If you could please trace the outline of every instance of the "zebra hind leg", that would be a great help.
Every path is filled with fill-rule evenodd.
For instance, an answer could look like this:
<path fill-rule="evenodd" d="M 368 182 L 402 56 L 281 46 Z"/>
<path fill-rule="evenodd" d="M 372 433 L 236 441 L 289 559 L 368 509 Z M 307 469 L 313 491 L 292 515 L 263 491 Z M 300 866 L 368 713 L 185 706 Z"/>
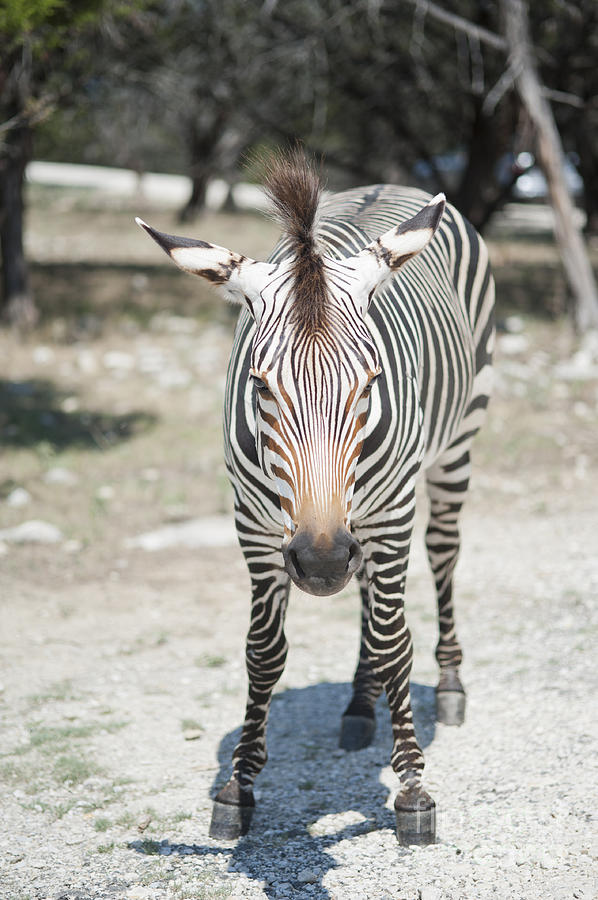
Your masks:
<path fill-rule="evenodd" d="M 453 577 L 460 547 L 458 520 L 468 486 L 469 456 L 467 452 L 461 458 L 457 469 L 450 467 L 451 476 L 456 471 L 461 475 L 466 471 L 466 476 L 456 483 L 440 466 L 427 474 L 427 485 L 430 498 L 430 517 L 426 535 L 427 552 L 437 591 L 439 638 L 436 650 L 436 658 L 441 671 L 436 691 L 436 718 L 438 722 L 449 725 L 462 725 L 465 718 L 466 696 L 459 674 L 459 668 L 462 662 L 462 650 L 456 635 L 453 602 Z"/>
<path fill-rule="evenodd" d="M 254 780 L 267 761 L 266 728 L 272 692 L 284 669 L 288 647 L 284 632 L 284 623 L 290 584 L 280 559 L 280 566 L 270 570 L 266 577 L 262 570 L 259 575 L 252 573 L 252 565 L 256 560 L 255 556 L 250 560 L 246 552 L 252 579 L 252 599 L 251 618 L 246 647 L 246 664 L 249 684 L 246 714 L 241 736 L 233 754 L 233 772 L 231 778 L 215 797 L 209 834 L 216 839 L 233 840 L 248 832 L 255 805 L 253 790 Z"/>
<path fill-rule="evenodd" d="M 357 751 L 370 745 L 374 737 L 376 724 L 375 717 L 375 704 L 383 689 L 382 685 L 373 672 L 368 657 L 365 641 L 365 636 L 369 615 L 369 594 L 365 572 L 362 568 L 357 575 L 360 586 L 362 608 L 362 621 L 359 659 L 353 682 L 353 692 L 351 701 L 342 715 L 339 747 L 347 751 Z"/>

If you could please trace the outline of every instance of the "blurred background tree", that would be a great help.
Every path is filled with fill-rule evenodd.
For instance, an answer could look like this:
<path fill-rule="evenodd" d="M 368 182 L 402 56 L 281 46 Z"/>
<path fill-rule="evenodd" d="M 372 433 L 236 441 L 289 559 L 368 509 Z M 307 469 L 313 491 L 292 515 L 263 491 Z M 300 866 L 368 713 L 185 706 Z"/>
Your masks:
<path fill-rule="evenodd" d="M 583 201 L 586 214 L 586 232 L 598 235 L 598 4 L 592 0 L 579 0 L 575 3 L 547 0 L 539 4 L 530 4 L 530 18 L 532 31 L 535 36 L 542 80 L 553 97 L 558 96 L 560 100 L 553 107 L 558 127 L 566 148 L 575 152 L 579 162 L 579 169 L 583 182 Z"/>
<path fill-rule="evenodd" d="M 33 154 L 33 133 L 56 109 L 83 101 L 81 94 L 86 85 L 85 77 L 94 59 L 95 44 L 101 19 L 114 4 L 111 0 L 3 0 L 0 10 L 0 245 L 2 260 L 2 292 L 3 316 L 12 323 L 25 327 L 35 324 L 37 314 L 30 290 L 23 248 L 23 185 L 25 169 Z M 62 134 L 61 145 L 68 146 L 69 132 Z"/>
<path fill-rule="evenodd" d="M 193 188 L 180 216 L 187 220 L 203 208 L 209 179 L 222 176 L 230 184 L 240 177 L 241 163 L 250 152 L 301 139 L 310 151 L 324 154 L 332 187 L 375 181 L 415 182 L 432 191 L 442 190 L 481 231 L 506 201 L 524 168 L 522 151 L 535 151 L 534 127 L 516 88 L 498 0 L 435 2 L 424 0 L 262 0 L 151 0 L 68 3 L 63 0 L 8 0 L 9 11 L 0 22 L 3 48 L 0 79 L 3 184 L 11 169 L 16 184 L 31 153 L 31 130 L 36 123 L 37 158 L 127 166 L 136 170 L 182 171 L 191 176 Z M 588 231 L 598 228 L 598 46 L 598 12 L 594 0 L 545 0 L 530 7 L 530 27 L 536 65 L 554 111 L 566 151 L 575 152 L 583 182 Z M 4 279 L 4 309 L 13 321 L 35 315 L 26 290 Z"/>

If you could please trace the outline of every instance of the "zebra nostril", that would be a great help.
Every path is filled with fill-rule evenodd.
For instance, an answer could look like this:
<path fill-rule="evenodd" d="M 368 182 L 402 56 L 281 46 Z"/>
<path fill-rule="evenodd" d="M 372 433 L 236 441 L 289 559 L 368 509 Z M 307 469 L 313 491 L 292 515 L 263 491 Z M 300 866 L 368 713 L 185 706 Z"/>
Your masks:
<path fill-rule="evenodd" d="M 360 564 L 362 559 L 362 551 L 360 545 L 356 540 L 353 539 L 348 549 L 348 556 L 346 570 L 352 573 L 356 571 Z"/>
<path fill-rule="evenodd" d="M 289 549 L 289 556 L 291 563 L 294 568 L 298 578 L 301 579 L 305 578 L 305 573 L 301 566 L 299 562 L 298 555 L 294 549 Z"/>

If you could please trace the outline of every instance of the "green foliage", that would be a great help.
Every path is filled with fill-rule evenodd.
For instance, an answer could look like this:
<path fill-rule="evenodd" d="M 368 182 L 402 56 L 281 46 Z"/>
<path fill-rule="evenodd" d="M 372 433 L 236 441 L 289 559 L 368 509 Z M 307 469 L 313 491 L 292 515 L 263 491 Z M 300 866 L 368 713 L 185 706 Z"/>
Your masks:
<path fill-rule="evenodd" d="M 219 655 L 206 654 L 201 655 L 195 659 L 195 665 L 204 668 L 219 668 L 226 664 L 226 658 Z"/>
<path fill-rule="evenodd" d="M 66 0 L 5 0 L 0 10 L 0 31 L 3 35 L 13 37 L 25 35 L 41 25 L 51 20 L 58 11 L 66 5 Z"/>
<path fill-rule="evenodd" d="M 110 843 L 97 846 L 97 853 L 102 854 L 106 854 L 112 852 L 115 846 L 115 842 L 110 842 Z"/>
<path fill-rule="evenodd" d="M 82 783 L 92 776 L 99 773 L 100 770 L 98 766 L 82 757 L 70 754 L 58 757 L 53 768 L 53 774 L 56 781 L 63 784 L 76 785 Z"/>
<path fill-rule="evenodd" d="M 0 33 L 7 45 L 7 49 L 12 49 L 28 41 L 40 53 L 45 53 L 50 49 L 72 39 L 72 29 L 92 23 L 111 5 L 110 0 L 76 0 L 72 3 L 67 0 L 4 0 L 0 10 Z"/>

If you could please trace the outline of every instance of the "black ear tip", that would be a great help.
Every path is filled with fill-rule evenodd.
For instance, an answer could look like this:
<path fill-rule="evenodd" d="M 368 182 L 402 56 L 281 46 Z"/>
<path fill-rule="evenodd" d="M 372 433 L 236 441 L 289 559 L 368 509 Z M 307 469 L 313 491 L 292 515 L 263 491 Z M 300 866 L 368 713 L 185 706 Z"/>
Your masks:
<path fill-rule="evenodd" d="M 419 210 L 417 214 L 410 219 L 398 226 L 396 230 L 397 235 L 416 230 L 425 229 L 430 229 L 435 231 L 439 224 L 445 209 L 446 203 L 446 199 L 444 194 L 440 193 Z"/>
<path fill-rule="evenodd" d="M 428 207 L 435 221 L 439 222 L 444 212 L 446 205 L 446 198 L 444 193 L 439 193 L 433 198 Z"/>
<path fill-rule="evenodd" d="M 193 243 L 187 239 L 164 233 L 157 230 L 148 224 L 139 217 L 135 217 L 135 222 L 166 252 L 170 254 L 171 250 L 179 246 L 188 246 Z"/>

